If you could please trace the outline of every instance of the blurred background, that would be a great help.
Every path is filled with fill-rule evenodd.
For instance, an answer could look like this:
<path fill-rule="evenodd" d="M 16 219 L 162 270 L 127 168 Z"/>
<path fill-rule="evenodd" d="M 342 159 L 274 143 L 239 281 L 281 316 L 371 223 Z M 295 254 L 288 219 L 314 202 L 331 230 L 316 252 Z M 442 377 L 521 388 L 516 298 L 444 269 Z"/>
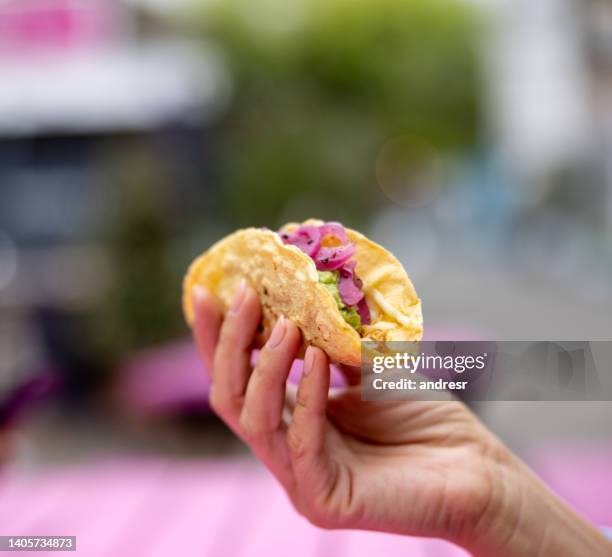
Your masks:
<path fill-rule="evenodd" d="M 207 383 L 180 312 L 181 279 L 190 261 L 221 236 L 243 225 L 278 227 L 285 222 L 315 216 L 358 228 L 391 249 L 406 266 L 423 301 L 426 339 L 601 340 L 612 339 L 612 4 L 606 0 L 260 0 L 0 0 L 0 534 L 77 534 L 80 553 L 88 555 L 167 555 L 180 546 L 184 555 L 251 555 L 289 550 L 306 555 L 355 555 L 407 547 L 406 541 L 386 535 L 319 532 L 294 516 L 277 487 L 206 407 Z M 612 403 L 490 403 L 474 405 L 479 415 L 557 491 L 594 522 L 612 524 Z M 414 555 L 450 555 L 447 545 L 412 541 Z"/>

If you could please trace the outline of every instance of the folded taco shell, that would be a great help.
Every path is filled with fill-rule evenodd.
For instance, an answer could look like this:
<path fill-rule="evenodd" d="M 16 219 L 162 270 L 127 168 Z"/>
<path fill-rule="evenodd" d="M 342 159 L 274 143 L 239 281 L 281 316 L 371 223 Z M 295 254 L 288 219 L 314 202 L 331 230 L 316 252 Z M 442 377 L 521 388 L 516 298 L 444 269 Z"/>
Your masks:
<path fill-rule="evenodd" d="M 195 285 L 202 285 L 217 298 L 224 313 L 229 307 L 242 278 L 258 293 L 262 309 L 262 329 L 257 341 L 260 345 L 267 339 L 276 320 L 281 314 L 301 328 L 304 343 L 318 346 L 326 352 L 332 362 L 359 366 L 361 359 L 361 340 L 392 341 L 413 341 L 421 339 L 423 330 L 421 303 L 407 274 L 398 260 L 387 250 L 354 230 L 346 229 L 349 240 L 355 244 L 356 272 L 363 282 L 363 290 L 371 315 L 371 324 L 362 326 L 362 337 L 343 319 L 331 294 L 319 281 L 314 261 L 297 247 L 283 243 L 278 233 L 265 229 L 249 228 L 237 231 L 222 239 L 192 262 L 185 277 L 183 287 L 183 311 L 189 325 L 193 325 L 194 317 L 192 290 Z M 301 225 L 291 223 L 282 228 L 290 232 Z M 311 219 L 302 224 L 321 225 L 322 221 Z"/>

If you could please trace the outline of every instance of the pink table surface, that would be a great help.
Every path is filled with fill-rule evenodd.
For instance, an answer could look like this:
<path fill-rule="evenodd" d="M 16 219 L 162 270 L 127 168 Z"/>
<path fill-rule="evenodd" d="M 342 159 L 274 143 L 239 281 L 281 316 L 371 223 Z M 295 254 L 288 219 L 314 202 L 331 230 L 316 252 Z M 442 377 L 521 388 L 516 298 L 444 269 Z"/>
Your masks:
<path fill-rule="evenodd" d="M 392 555 L 423 557 L 459 557 L 467 554 L 446 542 L 357 531 L 326 531 L 315 528 L 293 510 L 285 495 L 268 473 L 257 463 L 249 459 L 180 461 L 161 458 L 140 458 L 116 457 L 38 472 L 29 472 L 5 469 L 0 479 L 0 535 L 77 535 L 77 555 L 92 557 L 140 556 L 157 557 L 173 555 L 207 557 L 258 557 L 262 556 L 325 557 Z"/>
<path fill-rule="evenodd" d="M 275 481 L 256 461 L 247 458 L 182 460 L 159 457 L 114 456 L 36 471 L 7 466 L 0 471 L 0 535 L 77 535 L 77 554 L 90 557 L 145 556 L 253 557 L 281 555 L 327 557 L 390 555 L 424 557 L 465 557 L 465 552 L 445 542 L 359 531 L 326 531 L 315 528 L 296 513 Z M 582 445 L 538 450 L 527 459 L 541 477 L 564 499 L 595 524 L 612 524 L 612 447 Z"/>

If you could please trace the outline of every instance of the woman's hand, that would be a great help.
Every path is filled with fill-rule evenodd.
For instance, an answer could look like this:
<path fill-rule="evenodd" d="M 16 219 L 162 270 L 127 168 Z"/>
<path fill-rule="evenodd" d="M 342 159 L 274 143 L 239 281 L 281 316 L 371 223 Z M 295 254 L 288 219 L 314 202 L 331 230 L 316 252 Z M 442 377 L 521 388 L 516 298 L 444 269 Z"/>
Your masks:
<path fill-rule="evenodd" d="M 329 395 L 330 368 L 326 354 L 318 348 L 309 347 L 305 353 L 303 374 L 297 392 L 285 383 L 302 342 L 298 327 L 280 317 L 253 370 L 251 366 L 252 345 L 261 316 L 256 292 L 242 284 L 224 320 L 214 299 L 199 287 L 193 292 L 196 312 L 194 332 L 199 351 L 212 375 L 211 406 L 280 481 L 297 510 L 315 524 L 325 528 L 356 528 L 444 538 L 485 556 L 546 555 L 551 542 L 546 537 L 547 515 L 538 512 L 543 508 L 550 514 L 551 500 L 557 501 L 459 401 L 361 402 L 358 383 L 359 369 L 343 368 L 350 385 Z"/>

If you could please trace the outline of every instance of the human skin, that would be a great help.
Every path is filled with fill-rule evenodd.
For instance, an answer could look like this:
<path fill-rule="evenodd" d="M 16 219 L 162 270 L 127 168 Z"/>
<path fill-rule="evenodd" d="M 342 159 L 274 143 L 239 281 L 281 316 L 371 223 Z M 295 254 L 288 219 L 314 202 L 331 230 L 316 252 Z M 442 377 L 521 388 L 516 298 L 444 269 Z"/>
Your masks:
<path fill-rule="evenodd" d="M 321 528 L 354 528 L 447 539 L 477 556 L 516 557 L 612 556 L 612 545 L 601 533 L 558 499 L 459 401 L 361 401 L 358 369 L 342 367 L 348 383 L 347 388 L 329 391 L 329 360 L 321 349 L 308 346 L 304 358 L 303 373 L 297 390 L 285 382 L 302 343 L 300 331 L 292 322 L 280 317 L 254 368 L 251 364 L 252 347 L 261 315 L 257 294 L 242 282 L 227 316 L 223 316 L 214 298 L 199 286 L 192 291 L 195 307 L 194 336 L 200 355 L 211 375 L 210 403 L 213 409 L 250 448 L 280 482 L 297 511 Z"/>

